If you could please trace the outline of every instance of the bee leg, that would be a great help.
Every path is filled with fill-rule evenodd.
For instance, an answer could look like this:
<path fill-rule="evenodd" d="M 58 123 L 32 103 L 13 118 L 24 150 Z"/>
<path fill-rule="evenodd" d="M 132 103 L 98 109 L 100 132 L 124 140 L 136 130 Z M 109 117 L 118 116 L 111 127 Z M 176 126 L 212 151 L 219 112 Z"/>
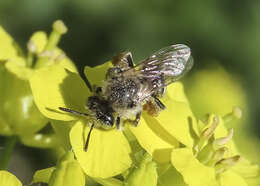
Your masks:
<path fill-rule="evenodd" d="M 65 112 L 67 112 L 75 115 L 84 116 L 90 116 L 88 114 L 73 110 L 68 108 L 60 107 L 59 108 L 59 109 Z"/>
<path fill-rule="evenodd" d="M 141 112 L 139 112 L 136 114 L 136 118 L 133 122 L 135 126 L 137 126 L 140 120 L 141 116 Z"/>
<path fill-rule="evenodd" d="M 153 97 L 155 102 L 158 106 L 160 109 L 164 110 L 166 107 L 157 97 Z"/>
<path fill-rule="evenodd" d="M 90 136 L 92 131 L 94 127 L 94 125 L 93 123 L 90 127 L 90 129 L 85 143 L 84 150 L 86 152 L 87 152 L 90 139 Z"/>
<path fill-rule="evenodd" d="M 161 97 L 165 94 L 166 90 L 166 87 L 163 87 L 163 88 L 159 90 L 158 95 L 160 97 Z"/>
<path fill-rule="evenodd" d="M 116 122 L 116 127 L 119 131 L 120 127 L 120 117 L 117 117 Z"/>
<path fill-rule="evenodd" d="M 133 59 L 132 56 L 131 52 L 127 52 L 126 56 L 125 57 L 127 60 L 128 66 L 132 68 L 133 67 L 134 67 Z"/>
<path fill-rule="evenodd" d="M 134 65 L 131 52 L 122 52 L 124 53 L 120 53 L 112 58 L 112 64 L 115 66 L 119 66 L 124 67 L 126 66 L 131 68 L 135 66 Z"/>

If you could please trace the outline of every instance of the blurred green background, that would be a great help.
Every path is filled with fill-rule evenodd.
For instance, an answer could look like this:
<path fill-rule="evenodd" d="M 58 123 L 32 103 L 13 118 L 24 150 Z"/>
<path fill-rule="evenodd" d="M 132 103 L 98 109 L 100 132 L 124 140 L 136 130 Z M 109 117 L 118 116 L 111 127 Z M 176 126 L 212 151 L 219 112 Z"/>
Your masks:
<path fill-rule="evenodd" d="M 171 44 L 182 43 L 187 45 L 191 48 L 195 63 L 193 70 L 186 79 L 188 96 L 197 100 L 191 101 L 192 108 L 200 108 L 200 101 L 203 103 L 203 97 L 199 100 L 193 91 L 200 85 L 200 79 L 196 78 L 196 73 L 205 70 L 210 75 L 215 73 L 214 68 L 218 69 L 217 63 L 223 67 L 225 72 L 219 76 L 222 80 L 219 86 L 224 82 L 223 76 L 232 76 L 230 82 L 237 88 L 230 90 L 230 84 L 223 83 L 223 88 L 213 94 L 213 102 L 208 104 L 214 104 L 214 95 L 216 104 L 222 105 L 220 97 L 232 100 L 238 93 L 238 101 L 233 103 L 246 105 L 247 118 L 245 122 L 247 134 L 243 141 L 249 136 L 258 141 L 260 127 L 259 123 L 260 119 L 260 82 L 260 54 L 259 50 L 260 44 L 260 1 L 227 0 L 209 1 L 199 0 L 195 1 L 153 0 L 133 0 L 129 1 L 111 0 L 91 0 L 87 1 L 79 0 L 70 1 L 66 0 L 0 0 L 0 23 L 19 43 L 25 49 L 27 41 L 32 33 L 38 30 L 50 31 L 52 23 L 58 19 L 63 20 L 69 29 L 68 33 L 63 37 L 59 45 L 76 64 L 81 74 L 85 65 L 93 66 L 105 62 L 118 52 L 128 50 L 132 52 L 135 62 L 142 60 L 153 52 L 163 47 Z M 32 151 L 41 157 L 39 151 L 19 146 L 28 157 Z M 204 87 L 202 95 L 212 94 L 211 89 L 215 84 L 209 81 L 209 91 Z M 193 111 L 200 116 L 204 111 Z M 207 82 L 207 73 L 202 81 Z M 39 168 L 46 168 L 46 164 L 42 164 Z M 41 158 L 34 158 L 36 163 Z M 228 94 L 229 90 L 234 92 Z M 231 106 L 225 110 L 230 110 Z M 210 110 L 210 106 L 205 108 Z"/>

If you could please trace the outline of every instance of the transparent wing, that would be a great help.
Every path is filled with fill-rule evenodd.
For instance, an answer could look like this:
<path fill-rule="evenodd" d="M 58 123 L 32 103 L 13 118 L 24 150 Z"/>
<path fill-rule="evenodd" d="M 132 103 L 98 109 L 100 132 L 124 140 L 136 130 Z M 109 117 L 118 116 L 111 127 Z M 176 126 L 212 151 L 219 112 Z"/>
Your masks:
<path fill-rule="evenodd" d="M 190 49 L 188 46 L 181 44 L 176 44 L 163 48 L 156 52 L 146 59 L 142 61 L 137 65 L 127 70 L 122 72 L 124 77 L 137 78 L 141 81 L 143 85 L 143 89 L 140 89 L 140 100 L 147 100 L 150 96 L 170 84 L 178 80 L 182 77 L 192 68 L 193 64 L 193 60 Z"/>
<path fill-rule="evenodd" d="M 187 46 L 182 44 L 178 44 L 176 45 L 172 45 L 161 49 L 146 59 L 136 66 L 134 67 L 135 73 L 137 73 L 138 77 L 140 77 L 146 79 L 150 81 L 156 81 L 160 80 L 164 87 L 165 86 L 166 86 L 173 82 L 174 82 L 180 79 L 187 72 L 192 68 L 193 64 L 193 57 L 192 59 L 190 48 Z"/>

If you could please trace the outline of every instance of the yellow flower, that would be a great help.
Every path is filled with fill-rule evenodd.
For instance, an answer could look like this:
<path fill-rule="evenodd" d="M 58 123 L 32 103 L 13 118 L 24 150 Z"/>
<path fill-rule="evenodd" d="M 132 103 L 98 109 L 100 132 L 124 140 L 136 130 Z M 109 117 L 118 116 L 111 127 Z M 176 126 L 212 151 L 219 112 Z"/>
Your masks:
<path fill-rule="evenodd" d="M 233 135 L 233 129 L 227 130 L 225 125 L 225 121 L 220 117 L 212 114 L 208 119 L 207 123 L 198 122 L 199 134 L 197 137 L 197 141 L 193 148 L 193 149 L 187 147 L 183 148 L 173 149 L 171 160 L 172 164 L 183 177 L 185 183 L 192 186 L 205 186 L 209 185 L 213 186 L 216 185 L 225 186 L 229 185 L 244 186 L 248 185 L 246 179 L 258 176 L 259 168 L 257 165 L 253 165 L 248 161 L 240 156 L 234 143 L 231 139 Z M 239 116 L 240 113 L 236 113 L 240 111 L 236 108 L 235 115 Z"/>
<path fill-rule="evenodd" d="M 132 140 L 126 138 L 123 133 L 114 129 L 109 130 L 93 129 L 89 144 L 89 148 L 87 152 L 84 151 L 85 140 L 90 129 L 88 123 L 87 119 L 82 118 L 59 111 L 58 107 L 64 107 L 79 111 L 84 112 L 87 98 L 91 95 L 91 92 L 77 73 L 73 73 L 59 65 L 54 65 L 37 70 L 30 80 L 32 90 L 35 101 L 40 111 L 47 117 L 53 120 L 70 121 L 74 124 L 70 132 L 70 141 L 73 150 L 78 160 L 86 174 L 92 177 L 106 178 L 111 177 L 124 172 L 132 166 L 131 153 L 135 153 L 135 149 L 131 149 L 129 143 Z M 156 161 L 161 163 L 170 162 L 171 150 L 179 146 L 179 142 L 189 147 L 193 147 L 193 139 L 190 132 L 194 118 L 186 98 L 183 91 L 183 87 L 181 83 L 175 83 L 168 87 L 168 93 L 162 100 L 167 108 L 158 117 L 154 118 L 144 113 L 137 127 L 130 126 L 126 126 L 126 133 L 132 132 L 140 144 Z M 92 85 L 99 85 L 104 80 L 107 69 L 111 67 L 111 63 L 109 62 L 93 68 L 85 67 L 85 74 Z"/>
<path fill-rule="evenodd" d="M 13 186 L 22 186 L 22 184 L 18 178 L 17 180 L 17 177 L 7 171 L 5 171 L 1 170 L 0 173 L 0 185 Z"/>
<path fill-rule="evenodd" d="M 56 137 L 52 134 L 43 134 L 37 133 L 38 131 L 48 124 L 49 120 L 41 114 L 35 104 L 29 83 L 29 79 L 33 74 L 36 68 L 46 65 L 50 65 L 57 63 L 73 71 L 77 70 L 70 59 L 64 56 L 64 54 L 57 46 L 60 36 L 66 32 L 66 26 L 60 21 L 56 21 L 53 25 L 53 30 L 48 39 L 46 33 L 42 31 L 37 32 L 33 34 L 28 43 L 28 55 L 23 54 L 21 50 L 10 35 L 0 26 L 0 36 L 1 40 L 0 45 L 0 99 L 1 103 L 0 110 L 0 135 L 9 136 L 19 136 L 22 142 L 26 145 L 44 148 L 56 146 L 58 142 Z"/>

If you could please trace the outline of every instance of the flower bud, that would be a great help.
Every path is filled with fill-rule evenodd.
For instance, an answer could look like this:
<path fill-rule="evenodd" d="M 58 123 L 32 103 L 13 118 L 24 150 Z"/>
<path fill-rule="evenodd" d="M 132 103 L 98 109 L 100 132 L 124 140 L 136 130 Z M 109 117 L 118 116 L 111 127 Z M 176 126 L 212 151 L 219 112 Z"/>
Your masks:
<path fill-rule="evenodd" d="M 227 170 L 229 169 L 239 162 L 241 158 L 241 156 L 237 155 L 232 157 L 224 159 L 223 159 L 217 162 L 215 168 L 217 174 L 222 173 Z"/>

